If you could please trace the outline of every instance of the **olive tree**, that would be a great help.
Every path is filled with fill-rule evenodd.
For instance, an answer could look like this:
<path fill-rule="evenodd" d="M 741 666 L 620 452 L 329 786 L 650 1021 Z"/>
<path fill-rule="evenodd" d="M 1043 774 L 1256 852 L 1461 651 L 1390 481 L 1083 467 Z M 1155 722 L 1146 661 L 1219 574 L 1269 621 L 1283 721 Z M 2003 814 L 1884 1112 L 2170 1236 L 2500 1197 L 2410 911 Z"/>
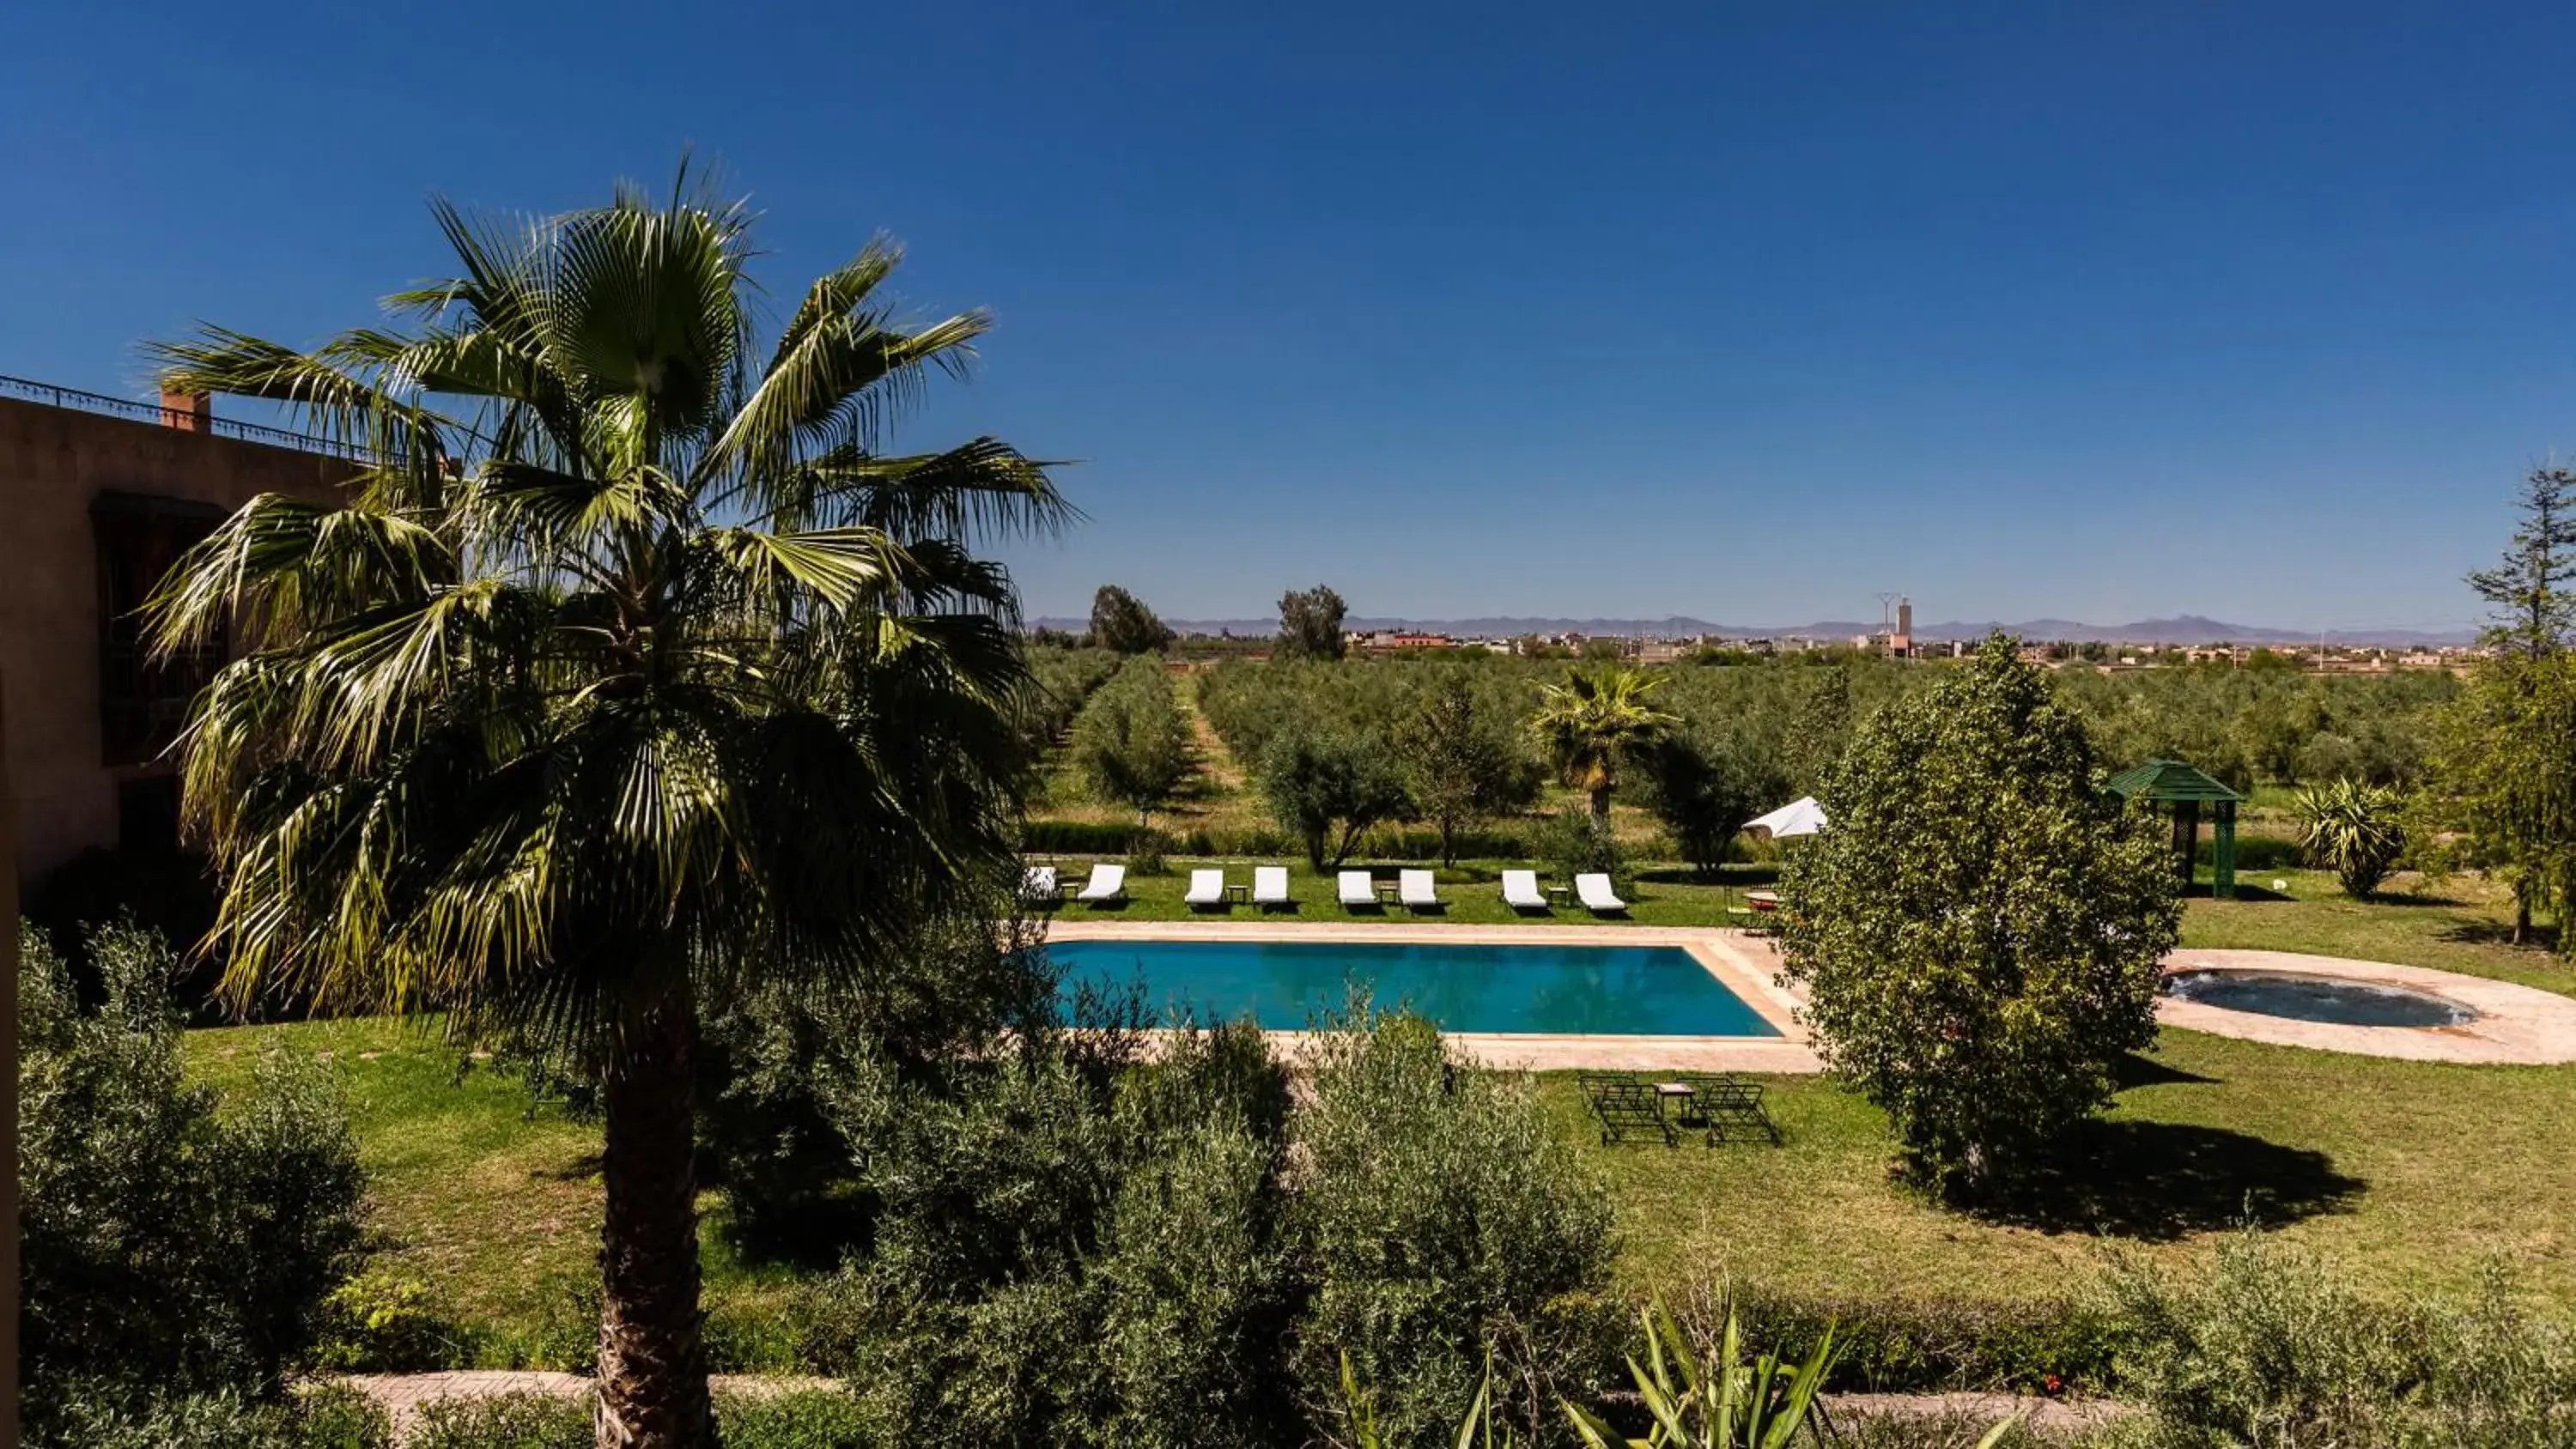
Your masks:
<path fill-rule="evenodd" d="M 1645 785 L 1644 802 L 1664 828 L 1685 860 L 1702 876 L 1713 875 L 1746 820 L 1760 813 L 1787 790 L 1785 772 L 1738 741 L 1707 730 L 1676 730 L 1642 751 L 1638 762 Z"/>
<path fill-rule="evenodd" d="M 1092 791 L 1107 802 L 1125 804 L 1137 810 L 1140 824 L 1150 824 L 1151 812 L 1168 802 L 1193 772 L 1188 723 L 1181 712 L 1171 682 L 1159 663 L 1150 657 L 1134 658 L 1093 695 L 1073 722 L 1070 757 Z"/>
<path fill-rule="evenodd" d="M 1335 589 L 1321 584 L 1310 590 L 1292 590 L 1284 594 L 1280 602 L 1281 627 L 1276 650 L 1280 658 L 1340 659 L 1347 649 L 1343 626 L 1348 606 Z"/>
<path fill-rule="evenodd" d="M 1489 708 L 1479 706 L 1475 691 L 1464 677 L 1453 675 L 1438 682 L 1399 725 L 1394 741 L 1415 811 L 1439 832 L 1442 866 L 1453 864 L 1457 834 L 1492 816 L 1526 807 L 1537 799 L 1539 779 L 1536 763 L 1519 747 L 1511 729 Z"/>
<path fill-rule="evenodd" d="M 1302 841 L 1311 867 L 1319 871 L 1346 861 L 1362 833 L 1380 821 L 1405 817 L 1411 806 L 1403 782 L 1383 741 L 1356 733 L 1313 729 L 1297 723 L 1273 736 L 1259 763 L 1263 794 L 1280 826 Z"/>
<path fill-rule="evenodd" d="M 1161 651 L 1171 643 L 1174 633 L 1145 603 L 1125 588 L 1115 585 L 1104 585 L 1096 592 L 1090 616 L 1089 639 L 1094 646 L 1120 654 L 1134 655 Z"/>
<path fill-rule="evenodd" d="M 1881 709 L 1857 731 L 1819 791 L 1832 826 L 1786 863 L 1783 949 L 1789 973 L 1811 989 L 1809 1016 L 1828 1066 L 1889 1114 L 1908 1176 L 1948 1197 L 1972 1198 L 2001 1186 L 2109 1101 L 2115 1060 L 2154 1041 L 2158 962 L 2175 943 L 2180 919 L 2164 842 L 2150 820 L 2105 793 L 2082 723 L 2056 700 L 2045 673 L 2017 660 L 2015 640 L 1990 637 L 1971 665 Z"/>

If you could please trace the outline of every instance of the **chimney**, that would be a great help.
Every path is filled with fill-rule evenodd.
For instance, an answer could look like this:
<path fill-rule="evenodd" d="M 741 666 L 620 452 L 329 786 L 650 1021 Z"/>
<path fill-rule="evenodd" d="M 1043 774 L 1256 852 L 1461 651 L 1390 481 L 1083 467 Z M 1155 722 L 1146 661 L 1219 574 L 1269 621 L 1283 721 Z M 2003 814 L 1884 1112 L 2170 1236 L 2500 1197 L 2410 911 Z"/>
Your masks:
<path fill-rule="evenodd" d="M 162 420 L 165 425 L 184 431 L 209 433 L 212 419 L 210 395 L 169 391 L 165 389 L 161 395 Z"/>

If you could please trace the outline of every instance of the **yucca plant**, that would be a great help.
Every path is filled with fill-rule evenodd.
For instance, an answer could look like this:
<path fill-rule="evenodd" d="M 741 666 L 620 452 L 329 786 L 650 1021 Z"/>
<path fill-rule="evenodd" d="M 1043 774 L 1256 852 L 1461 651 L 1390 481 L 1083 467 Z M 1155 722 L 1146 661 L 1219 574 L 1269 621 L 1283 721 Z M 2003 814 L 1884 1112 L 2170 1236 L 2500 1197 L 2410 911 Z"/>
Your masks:
<path fill-rule="evenodd" d="M 2303 788 L 2294 798 L 2293 810 L 2302 824 L 2302 845 L 2311 861 L 2334 871 L 2345 893 L 2355 899 L 2367 899 L 2387 877 L 2404 851 L 2405 838 L 2400 819 L 2403 801 L 2395 790 L 2346 778 L 2325 786 Z"/>
<path fill-rule="evenodd" d="M 221 328 L 151 349 L 165 390 L 269 399 L 359 460 L 341 507 L 262 495 L 182 558 L 150 607 L 158 648 L 185 651 L 229 634 L 248 648 L 201 694 L 184 738 L 186 807 L 227 881 L 212 937 L 237 1000 L 284 992 L 337 1010 L 436 1010 L 456 1033 L 504 1032 L 599 1079 L 605 1126 L 598 1443 L 671 1449 L 711 1443 L 694 1197 L 692 1076 L 701 1004 L 756 986 L 815 991 L 854 985 L 898 955 L 914 924 L 971 899 L 1010 865 L 1024 672 L 1008 575 L 975 552 L 992 535 L 1053 529 L 1068 511 L 1042 468 L 993 438 L 915 456 L 882 447 L 933 371 L 962 372 L 984 315 L 899 326 L 882 289 L 900 254 L 875 242 L 809 287 L 765 347 L 753 305 L 751 215 L 686 182 L 663 204 L 623 186 L 607 206 L 543 218 L 479 218 L 435 202 L 457 275 L 391 297 L 394 326 L 353 330 L 308 353 Z"/>

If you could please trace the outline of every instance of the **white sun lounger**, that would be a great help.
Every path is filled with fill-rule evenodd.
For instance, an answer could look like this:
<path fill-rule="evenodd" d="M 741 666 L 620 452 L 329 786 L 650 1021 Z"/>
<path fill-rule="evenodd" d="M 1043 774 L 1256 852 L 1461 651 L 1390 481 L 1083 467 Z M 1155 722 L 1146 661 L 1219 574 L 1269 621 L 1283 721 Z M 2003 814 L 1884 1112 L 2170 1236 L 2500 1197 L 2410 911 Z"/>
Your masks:
<path fill-rule="evenodd" d="M 1574 879 L 1575 892 L 1583 905 L 1596 914 L 1625 912 L 1628 908 L 1627 903 L 1615 895 L 1609 875 L 1602 873 L 1578 874 Z"/>
<path fill-rule="evenodd" d="M 1058 872 L 1053 866 L 1025 868 L 1018 898 L 1022 904 L 1052 904 L 1058 900 Z"/>
<path fill-rule="evenodd" d="M 1339 903 L 1346 908 L 1355 907 L 1376 907 L 1377 899 L 1371 874 L 1364 870 L 1345 870 L 1338 873 L 1337 888 Z"/>
<path fill-rule="evenodd" d="M 1414 911 L 1439 907 L 1443 904 L 1436 891 L 1433 872 L 1427 869 L 1406 869 L 1399 872 L 1399 898 L 1404 907 Z"/>
<path fill-rule="evenodd" d="M 1124 895 L 1124 878 L 1127 868 L 1122 864 L 1103 863 L 1094 865 L 1089 879 L 1077 895 L 1077 899 L 1085 903 L 1100 904 L 1122 899 Z"/>
<path fill-rule="evenodd" d="M 1254 868 L 1253 902 L 1262 907 L 1290 905 L 1288 868 L 1277 866 L 1258 866 Z"/>
<path fill-rule="evenodd" d="M 1195 907 L 1217 906 L 1224 903 L 1225 883 L 1222 868 L 1201 868 L 1191 870 L 1190 884 L 1184 899 L 1186 904 Z"/>
<path fill-rule="evenodd" d="M 1548 910 L 1548 902 L 1537 882 L 1537 873 L 1533 870 L 1504 870 L 1501 876 L 1502 895 L 1507 905 L 1519 911 Z"/>

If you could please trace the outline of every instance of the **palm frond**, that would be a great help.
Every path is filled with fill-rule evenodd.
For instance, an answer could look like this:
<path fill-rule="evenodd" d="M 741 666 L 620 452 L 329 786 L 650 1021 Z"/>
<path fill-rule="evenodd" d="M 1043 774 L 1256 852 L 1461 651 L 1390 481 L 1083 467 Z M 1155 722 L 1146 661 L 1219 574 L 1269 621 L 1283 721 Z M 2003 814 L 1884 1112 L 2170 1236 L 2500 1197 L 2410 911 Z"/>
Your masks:
<path fill-rule="evenodd" d="M 230 329 L 204 323 L 194 339 L 143 344 L 142 353 L 165 391 L 253 398 L 283 404 L 300 427 L 343 448 L 409 472 L 433 470 L 451 453 L 447 436 L 457 428 L 455 422 L 404 398 L 367 373 L 347 365 L 366 355 L 362 343 L 338 349 L 334 343 L 310 354 Z"/>
<path fill-rule="evenodd" d="M 710 450 L 705 466 L 746 477 L 757 498 L 765 493 L 768 479 L 782 476 L 797 459 L 839 443 L 863 452 L 875 452 L 891 422 L 910 412 L 922 396 L 923 370 L 934 366 L 962 377 L 971 363 L 974 341 L 990 329 L 990 316 L 980 311 L 960 314 L 912 332 L 897 330 L 863 301 L 849 309 L 811 319 L 759 379 Z"/>
<path fill-rule="evenodd" d="M 879 457 L 851 445 L 835 446 L 767 481 L 761 495 L 774 526 L 797 527 L 861 521 L 907 537 L 931 535 L 955 539 L 1054 536 L 1081 517 L 1056 487 L 1047 469 L 1057 465 L 1032 460 L 995 438 L 981 437 L 941 453 Z"/>
<path fill-rule="evenodd" d="M 883 531 L 864 526 L 797 533 L 778 533 L 746 528 L 711 529 L 705 537 L 712 554 L 742 578 L 745 598 L 770 602 L 782 618 L 796 615 L 789 596 L 800 590 L 835 610 L 851 610 L 905 572 L 906 556 Z"/>

